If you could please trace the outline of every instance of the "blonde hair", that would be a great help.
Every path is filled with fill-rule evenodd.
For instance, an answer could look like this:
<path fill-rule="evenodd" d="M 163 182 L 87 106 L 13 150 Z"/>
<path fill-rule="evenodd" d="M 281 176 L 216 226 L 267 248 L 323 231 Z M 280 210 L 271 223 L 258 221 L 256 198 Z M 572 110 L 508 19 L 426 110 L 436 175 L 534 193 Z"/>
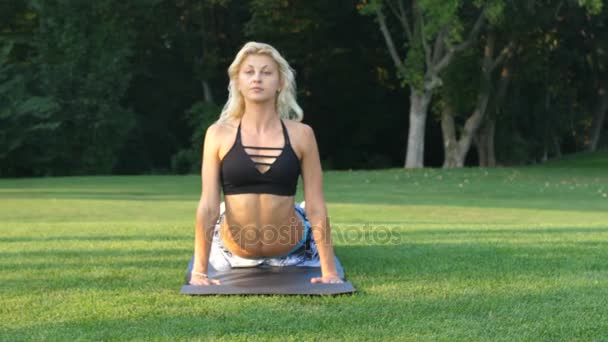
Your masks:
<path fill-rule="evenodd" d="M 227 101 L 223 108 L 218 121 L 223 122 L 233 119 L 239 119 L 243 116 L 245 108 L 245 103 L 242 94 L 238 91 L 236 82 L 241 64 L 247 56 L 255 54 L 263 54 L 269 56 L 277 63 L 279 71 L 280 91 L 276 100 L 276 110 L 280 118 L 290 119 L 298 121 L 302 121 L 303 117 L 303 112 L 296 100 L 296 94 L 295 71 L 290 67 L 288 63 L 275 48 L 268 44 L 257 42 L 247 42 L 241 49 L 228 69 L 228 73 L 230 80 L 228 88 L 229 92 Z"/>

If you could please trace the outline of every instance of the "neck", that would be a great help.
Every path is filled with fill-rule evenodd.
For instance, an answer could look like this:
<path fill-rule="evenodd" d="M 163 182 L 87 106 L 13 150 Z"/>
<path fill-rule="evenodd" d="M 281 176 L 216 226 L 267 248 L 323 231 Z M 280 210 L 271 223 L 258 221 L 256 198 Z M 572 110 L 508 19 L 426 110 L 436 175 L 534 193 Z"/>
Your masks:
<path fill-rule="evenodd" d="M 274 130 L 280 123 L 278 115 L 276 111 L 274 103 L 264 102 L 266 103 L 257 103 L 247 102 L 246 104 L 244 113 L 241 119 L 241 126 L 246 126 L 249 130 L 253 130 L 257 133 L 261 133 Z"/>

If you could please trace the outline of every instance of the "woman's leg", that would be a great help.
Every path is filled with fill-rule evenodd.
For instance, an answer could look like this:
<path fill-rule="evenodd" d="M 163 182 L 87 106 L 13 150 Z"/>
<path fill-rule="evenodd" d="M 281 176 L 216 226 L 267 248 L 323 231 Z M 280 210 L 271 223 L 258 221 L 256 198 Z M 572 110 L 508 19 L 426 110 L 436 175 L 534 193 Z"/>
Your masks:
<path fill-rule="evenodd" d="M 223 219 L 225 212 L 225 204 L 223 201 L 220 205 L 220 215 L 214 227 L 214 231 L 212 241 L 210 254 L 209 259 L 209 264 L 216 270 L 225 270 L 230 268 L 231 266 L 228 259 L 223 251 L 224 248 L 219 234 L 221 223 Z"/>

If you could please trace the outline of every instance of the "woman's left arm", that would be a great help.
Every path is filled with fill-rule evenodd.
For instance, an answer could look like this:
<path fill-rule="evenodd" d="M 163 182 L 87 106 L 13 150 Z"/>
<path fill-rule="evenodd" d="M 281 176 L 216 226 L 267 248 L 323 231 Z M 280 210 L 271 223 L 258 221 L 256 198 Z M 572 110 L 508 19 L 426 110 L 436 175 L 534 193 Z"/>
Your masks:
<path fill-rule="evenodd" d="M 321 265 L 322 277 L 312 278 L 310 282 L 317 283 L 342 283 L 343 281 L 339 277 L 336 268 L 329 218 L 323 193 L 322 176 L 322 171 L 318 149 L 313 129 L 306 124 L 302 124 L 302 152 L 301 167 L 304 191 L 304 197 L 306 205 L 306 214 L 312 226 L 313 236 L 318 249 Z"/>

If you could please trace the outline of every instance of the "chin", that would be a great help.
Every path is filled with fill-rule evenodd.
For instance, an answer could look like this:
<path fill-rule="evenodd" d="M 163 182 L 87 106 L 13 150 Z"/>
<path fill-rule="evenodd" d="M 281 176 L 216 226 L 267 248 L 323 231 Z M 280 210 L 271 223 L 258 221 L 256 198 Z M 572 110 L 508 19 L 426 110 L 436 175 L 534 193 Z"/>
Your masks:
<path fill-rule="evenodd" d="M 245 99 L 249 101 L 251 102 L 260 103 L 262 103 L 271 101 L 275 101 L 275 98 L 271 96 L 263 95 L 259 95 L 261 96 L 250 96 Z"/>

